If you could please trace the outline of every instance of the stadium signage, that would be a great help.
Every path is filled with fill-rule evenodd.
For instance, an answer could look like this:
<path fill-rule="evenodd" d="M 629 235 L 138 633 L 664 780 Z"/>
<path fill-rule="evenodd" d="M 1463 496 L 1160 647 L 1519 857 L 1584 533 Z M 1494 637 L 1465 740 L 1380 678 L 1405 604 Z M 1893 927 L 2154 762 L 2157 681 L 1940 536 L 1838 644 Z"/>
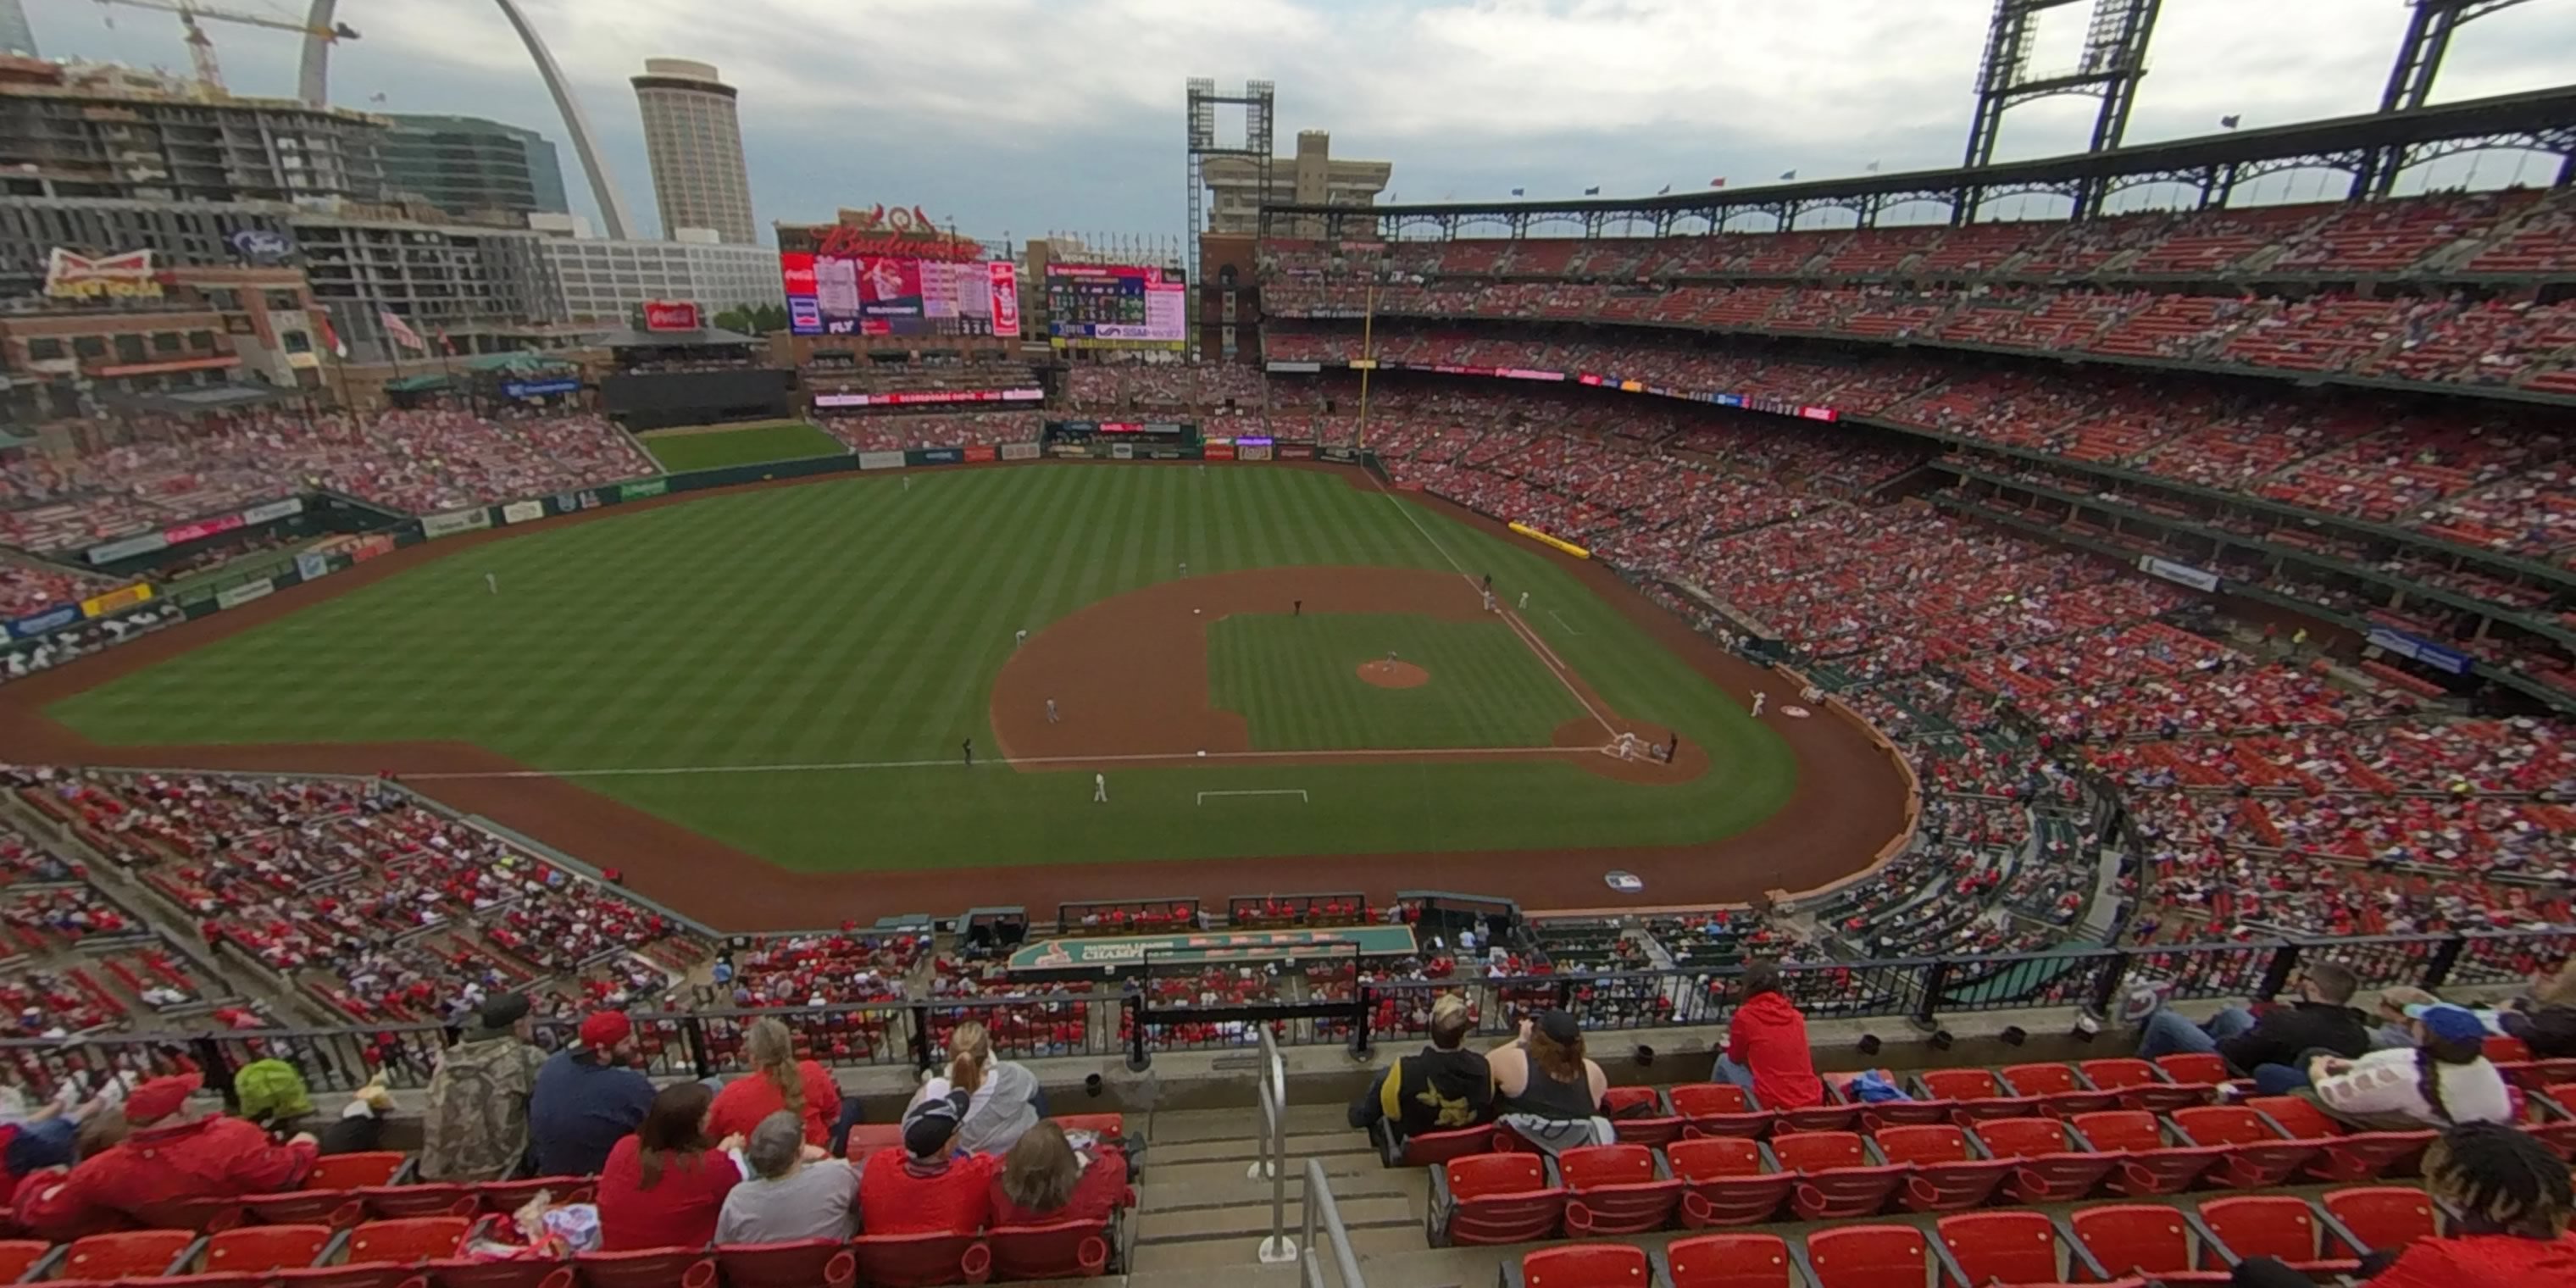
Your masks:
<path fill-rule="evenodd" d="M 275 586 L 272 578 L 264 577 L 245 584 L 227 588 L 216 595 L 216 602 L 219 608 L 230 609 L 264 598 L 273 593 Z"/>
<path fill-rule="evenodd" d="M 513 381 L 504 383 L 501 388 L 505 395 L 514 398 L 532 398 L 572 392 L 581 388 L 579 379 L 566 378 L 540 381 Z"/>
<path fill-rule="evenodd" d="M 1277 446 L 1278 458 L 1284 460 L 1300 460 L 1313 459 L 1316 453 L 1315 445 L 1300 443 L 1282 443 Z"/>
<path fill-rule="evenodd" d="M 429 516 L 421 519 L 424 538 L 433 539 L 488 528 L 490 524 L 490 513 L 487 507 L 476 507 L 471 509 Z"/>
<path fill-rule="evenodd" d="M 506 504 L 502 510 L 503 521 L 507 524 L 516 524 L 530 522 L 544 517 L 546 513 L 544 503 L 536 500 L 523 500 Z"/>
<path fill-rule="evenodd" d="M 170 527 L 161 534 L 170 545 L 178 545 L 246 527 L 246 522 L 241 513 Z"/>
<path fill-rule="evenodd" d="M 1265 370 L 1272 373 L 1307 374 L 1320 373 L 1323 364 L 1316 362 L 1271 361 L 1266 364 Z"/>
<path fill-rule="evenodd" d="M 632 501 L 665 495 L 669 487 L 667 479 L 654 479 L 636 482 L 630 482 L 619 485 L 618 493 L 621 501 Z"/>
<path fill-rule="evenodd" d="M 144 583 L 137 583 L 80 602 L 80 610 L 84 616 L 94 618 L 149 601 L 154 597 L 153 587 Z"/>
<path fill-rule="evenodd" d="M 246 259 L 259 262 L 273 262 L 284 259 L 294 252 L 294 243 L 284 234 L 269 229 L 241 229 L 229 235 L 226 240 L 235 253 Z"/>
<path fill-rule="evenodd" d="M 992 462 L 998 459 L 996 448 L 989 445 L 969 446 L 962 449 L 961 459 L 965 462 Z"/>
<path fill-rule="evenodd" d="M 63 604 L 38 613 L 20 617 L 7 622 L 8 635 L 17 639 L 31 639 L 83 620 L 82 608 L 77 604 Z"/>
<path fill-rule="evenodd" d="M 169 544 L 167 538 L 159 532 L 151 532 L 111 541 L 89 548 L 82 557 L 92 565 L 104 565 L 137 555 L 162 550 Z"/>
<path fill-rule="evenodd" d="M 858 453 L 859 469 L 864 470 L 871 470 L 902 467 L 905 463 L 905 454 L 900 451 L 870 451 Z"/>
<path fill-rule="evenodd" d="M 2385 627 L 2374 627 L 2367 633 L 2366 644 L 2453 675 L 2466 675 L 2472 670 L 2473 661 L 2468 655 L 2426 639 Z"/>
<path fill-rule="evenodd" d="M 258 524 L 288 517 L 301 513 L 305 507 L 301 498 L 288 498 L 282 500 L 265 503 L 251 507 L 242 512 L 242 519 L 245 525 Z"/>
<path fill-rule="evenodd" d="M 655 332 L 694 331 L 701 328 L 700 310 L 697 304 L 685 301 L 647 300 L 642 306 L 646 330 Z"/>
<path fill-rule="evenodd" d="M 2214 574 L 2199 568 L 2168 561 L 2151 556 L 2140 555 L 2136 566 L 2144 573 L 2206 592 L 2216 592 L 2221 580 Z"/>
<path fill-rule="evenodd" d="M 1033 442 L 1019 442 L 1000 445 L 999 456 L 1001 460 L 1036 460 L 1042 455 L 1040 444 Z"/>
<path fill-rule="evenodd" d="M 1144 963 L 1149 957 L 1203 961 L 1276 959 L 1314 950 L 1352 950 L 1362 957 L 1401 956 L 1415 952 L 1416 941 L 1411 928 L 1403 926 L 1362 926 L 1330 929 L 1224 933 L 1196 933 L 1126 938 L 1046 939 L 1016 950 L 1009 961 L 1011 970 L 1075 969 Z"/>
<path fill-rule="evenodd" d="M 43 291 L 48 297 L 71 299 L 135 298 L 159 297 L 165 293 L 153 264 L 153 252 L 149 248 L 96 258 L 58 247 L 50 251 Z"/>
<path fill-rule="evenodd" d="M 1032 402 L 1044 400 L 1044 390 L 1035 388 L 1007 389 L 902 391 L 882 394 L 842 393 L 819 393 L 813 396 L 813 405 L 822 408 L 1001 402 Z"/>
<path fill-rule="evenodd" d="M 952 447 L 922 450 L 919 454 L 920 464 L 949 464 L 962 463 L 964 457 L 961 449 Z"/>
<path fill-rule="evenodd" d="M 326 554 L 307 551 L 297 556 L 296 564 L 299 580 L 308 581 L 317 579 L 329 573 L 329 560 Z"/>

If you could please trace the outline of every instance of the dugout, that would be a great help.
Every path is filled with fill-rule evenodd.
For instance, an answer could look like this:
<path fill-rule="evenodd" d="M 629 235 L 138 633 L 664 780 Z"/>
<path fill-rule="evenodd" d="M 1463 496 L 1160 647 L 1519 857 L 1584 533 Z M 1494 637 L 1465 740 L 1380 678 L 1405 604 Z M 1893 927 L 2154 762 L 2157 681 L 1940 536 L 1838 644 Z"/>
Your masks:
<path fill-rule="evenodd" d="M 1361 891 L 1309 894 L 1234 896 L 1228 900 L 1227 925 L 1237 928 L 1275 928 L 1309 926 L 1340 926 L 1364 924 L 1371 919 L 1366 897 Z"/>
<path fill-rule="evenodd" d="M 599 409 L 632 431 L 746 420 L 792 419 L 793 373 L 759 364 L 759 342 L 752 337 L 711 327 L 681 331 L 624 331 L 604 337 L 613 369 L 598 382 Z"/>
<path fill-rule="evenodd" d="M 1056 922 L 1059 933 L 1066 936 L 1156 934 L 1196 930 L 1204 925 L 1200 901 L 1195 898 L 1170 898 L 1166 899 L 1079 901 L 1060 903 Z"/>

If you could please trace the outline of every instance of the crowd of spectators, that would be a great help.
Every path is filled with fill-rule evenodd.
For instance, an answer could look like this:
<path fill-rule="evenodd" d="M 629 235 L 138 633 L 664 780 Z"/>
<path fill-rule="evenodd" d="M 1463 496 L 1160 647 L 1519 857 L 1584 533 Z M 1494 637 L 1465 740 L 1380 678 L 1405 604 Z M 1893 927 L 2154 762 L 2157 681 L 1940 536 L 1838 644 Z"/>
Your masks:
<path fill-rule="evenodd" d="M 915 413 L 896 412 L 854 415 L 825 415 L 820 421 L 821 426 L 854 451 L 895 451 L 936 448 L 990 446 L 1038 441 L 1044 416 L 1038 412 L 1015 411 L 1009 412 Z"/>
<path fill-rule="evenodd" d="M 115 581 L 59 567 L 40 565 L 0 556 L 0 619 L 20 617 L 105 593 L 119 585 Z"/>
<path fill-rule="evenodd" d="M 1067 386 L 1072 408 L 1090 415 L 1128 410 L 1221 408 L 1230 403 L 1243 407 L 1259 406 L 1263 396 L 1264 380 L 1261 367 L 1247 362 L 1126 361 L 1081 363 L 1071 368 Z"/>

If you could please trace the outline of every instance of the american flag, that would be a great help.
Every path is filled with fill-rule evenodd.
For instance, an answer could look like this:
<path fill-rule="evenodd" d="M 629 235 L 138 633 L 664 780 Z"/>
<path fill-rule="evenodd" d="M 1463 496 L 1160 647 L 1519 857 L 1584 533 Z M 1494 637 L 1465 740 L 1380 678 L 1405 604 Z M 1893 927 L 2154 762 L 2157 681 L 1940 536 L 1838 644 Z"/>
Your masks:
<path fill-rule="evenodd" d="M 380 309 L 380 320 L 388 336 L 403 347 L 422 352 L 427 352 L 427 346 L 422 337 L 399 316 L 387 309 Z"/>

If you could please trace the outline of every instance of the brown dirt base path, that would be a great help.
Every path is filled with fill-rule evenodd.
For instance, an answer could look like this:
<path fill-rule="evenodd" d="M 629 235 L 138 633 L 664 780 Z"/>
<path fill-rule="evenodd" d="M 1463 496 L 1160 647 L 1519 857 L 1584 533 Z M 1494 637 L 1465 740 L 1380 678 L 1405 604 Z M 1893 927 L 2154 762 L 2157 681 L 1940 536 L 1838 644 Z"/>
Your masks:
<path fill-rule="evenodd" d="M 1272 614 L 1295 602 L 1311 613 L 1407 613 L 1448 621 L 1510 620 L 1484 610 L 1475 586 L 1455 573 L 1368 566 L 1310 566 L 1251 570 L 1162 582 L 1093 603 L 1045 627 L 1013 652 L 996 678 L 988 715 L 1004 758 L 1057 770 L 1107 769 L 1148 757 L 1242 756 L 1255 751 L 1244 716 L 1210 706 L 1208 630 L 1232 614 Z M 1563 759 L 1621 782 L 1686 782 L 1709 768 L 1705 750 L 1686 744 L 1673 763 L 1617 758 L 1601 750 L 1624 731 L 1660 743 L 1667 733 L 1618 714 L 1579 674 L 1542 652 L 1538 658 L 1594 715 L 1562 723 L 1544 747 L 1259 753 L 1264 763 L 1342 764 L 1418 760 Z M 1428 679 L 1422 668 L 1398 660 L 1396 674 Z M 1358 667 L 1363 676 L 1390 665 L 1381 658 Z M 1064 719 L 1050 723 L 1043 712 L 1051 699 Z"/>
<path fill-rule="evenodd" d="M 1863 870 L 1906 826 L 1911 786 L 1884 746 L 1860 723 L 1830 714 L 1773 724 L 1797 758 L 1800 778 L 1789 802 L 1762 825 L 1705 846 L 1605 850 L 1291 856 L 808 874 L 792 872 L 557 777 L 442 779 L 415 788 L 452 809 L 486 816 L 595 865 L 623 869 L 631 888 L 723 931 L 809 929 L 900 912 L 950 913 L 981 904 L 1021 903 L 1043 919 L 1061 902 L 1095 898 L 1196 896 L 1213 903 L 1242 893 L 1348 890 L 1384 900 L 1400 889 L 1447 889 L 1513 897 L 1529 908 L 1666 907 L 1749 900 L 1770 890 L 1814 888 Z M 0 687 L 0 758 L 21 763 L 331 773 L 522 772 L 529 767 L 477 746 L 449 743 L 151 746 L 102 746 L 43 715 L 48 704 L 320 602 L 489 541 L 757 487 L 805 486 L 848 477 L 832 475 L 657 498 L 410 546 L 341 573 Z M 1541 549 L 1652 637 L 1742 702 L 1756 689 L 1780 690 L 1781 676 L 1733 656 L 1630 589 L 1603 565 Z M 1436 498 L 1409 493 L 1394 504 L 1417 504 L 1511 539 L 1502 524 Z M 1239 468 L 1316 468 L 1374 492 L 1375 481 L 1353 467 L 1273 463 Z M 1614 867 L 1645 878 L 1640 895 L 1613 896 L 1602 879 Z M 1143 462 L 1102 462 L 1050 468 L 1155 469 Z M 934 471 L 1026 465 L 935 467 Z"/>

